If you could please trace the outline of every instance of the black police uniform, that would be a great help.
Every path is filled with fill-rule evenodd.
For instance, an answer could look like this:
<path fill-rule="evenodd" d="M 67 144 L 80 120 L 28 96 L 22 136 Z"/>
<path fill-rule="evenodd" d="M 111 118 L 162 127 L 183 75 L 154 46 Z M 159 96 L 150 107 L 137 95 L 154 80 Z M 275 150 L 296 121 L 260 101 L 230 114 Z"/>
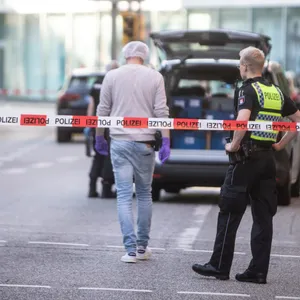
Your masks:
<path fill-rule="evenodd" d="M 276 178 L 276 171 L 274 155 L 272 148 L 272 142 L 255 140 L 250 138 L 251 133 L 249 130 L 241 143 L 241 145 L 251 140 L 253 152 L 251 157 L 243 162 L 232 164 L 228 168 L 224 183 L 221 188 L 220 200 L 219 204 L 220 210 L 218 217 L 217 232 L 213 252 L 209 263 L 203 265 L 195 264 L 192 269 L 198 273 L 205 276 L 212 276 L 222 280 L 229 279 L 229 274 L 231 269 L 234 253 L 236 234 L 240 223 L 249 202 L 250 200 L 253 219 L 253 224 L 251 234 L 251 249 L 253 257 L 248 268 L 244 273 L 235 275 L 237 280 L 258 283 L 266 283 L 269 265 L 273 231 L 273 217 L 277 211 Z M 235 94 L 235 101 L 238 105 L 237 110 L 246 109 L 251 110 L 250 122 L 255 120 L 260 108 L 257 94 L 251 83 L 257 82 L 267 86 L 271 86 L 266 80 L 261 77 L 246 80 L 242 86 Z M 284 102 L 281 111 L 282 118 L 283 117 L 296 113 L 297 109 L 292 100 L 288 97 L 282 94 Z"/>
<path fill-rule="evenodd" d="M 108 156 L 100 155 L 94 148 L 95 154 L 93 160 L 91 169 L 89 174 L 90 180 L 90 184 L 89 197 L 98 197 L 98 194 L 96 190 L 96 183 L 98 178 L 102 176 L 102 191 L 101 198 L 113 198 L 116 196 L 112 191 L 112 186 L 114 183 L 114 176 L 111 161 L 110 154 L 110 150 Z M 95 107 L 94 111 L 94 115 L 96 115 L 96 111 L 100 100 L 100 94 L 101 86 L 103 79 L 98 78 L 95 82 L 90 92 L 90 96 L 94 99 Z M 108 144 L 110 144 L 109 129 L 106 128 L 104 133 L 105 137 L 108 140 Z M 95 145 L 95 129 L 91 129 L 93 130 L 93 145 Z"/>

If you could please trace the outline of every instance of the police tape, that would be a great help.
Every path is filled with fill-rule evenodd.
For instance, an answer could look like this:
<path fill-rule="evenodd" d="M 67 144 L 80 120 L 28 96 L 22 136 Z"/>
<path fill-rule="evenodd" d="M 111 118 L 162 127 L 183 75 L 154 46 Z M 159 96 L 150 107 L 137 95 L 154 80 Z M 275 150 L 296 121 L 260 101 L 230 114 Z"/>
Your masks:
<path fill-rule="evenodd" d="M 0 126 L 20 126 L 43 127 L 47 126 L 58 127 L 69 127 L 112 128 L 124 128 L 139 129 L 143 128 L 154 129 L 190 130 L 213 130 L 217 131 L 222 130 L 272 131 L 300 131 L 300 123 L 288 122 L 246 121 L 225 120 L 203 119 L 155 118 L 121 117 L 108 117 L 86 116 L 58 115 L 23 114 L 22 114 L 18 115 L 8 116 L 0 116 Z"/>

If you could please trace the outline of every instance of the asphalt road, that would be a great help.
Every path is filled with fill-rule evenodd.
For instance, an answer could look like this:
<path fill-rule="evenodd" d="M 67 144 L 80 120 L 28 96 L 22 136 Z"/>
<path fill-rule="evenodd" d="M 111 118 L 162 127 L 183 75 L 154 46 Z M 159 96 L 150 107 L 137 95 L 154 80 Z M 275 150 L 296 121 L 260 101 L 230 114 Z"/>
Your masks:
<path fill-rule="evenodd" d="M 234 277 L 237 272 L 244 271 L 250 260 L 249 236 L 252 222 L 249 208 L 242 222 L 237 237 L 236 251 L 230 280 L 225 282 L 199 276 L 191 270 L 192 263 L 207 263 L 211 253 L 216 227 L 218 189 L 191 189 L 178 196 L 165 194 L 162 202 L 154 203 L 153 221 L 150 247 L 154 250 L 152 260 L 131 265 L 122 263 L 120 259 L 124 252 L 116 211 L 116 201 L 105 199 L 87 199 L 88 174 L 91 160 L 84 156 L 84 148 L 79 136 L 74 143 L 58 145 L 55 141 L 53 128 L 1 128 L 0 132 L 0 300 L 41 300 L 122 299 L 126 300 L 143 299 L 167 300 L 172 299 L 186 300 L 205 299 L 300 299 L 300 201 L 295 199 L 290 207 L 280 207 L 274 221 L 274 239 L 268 284 L 261 286 L 236 282 Z"/>

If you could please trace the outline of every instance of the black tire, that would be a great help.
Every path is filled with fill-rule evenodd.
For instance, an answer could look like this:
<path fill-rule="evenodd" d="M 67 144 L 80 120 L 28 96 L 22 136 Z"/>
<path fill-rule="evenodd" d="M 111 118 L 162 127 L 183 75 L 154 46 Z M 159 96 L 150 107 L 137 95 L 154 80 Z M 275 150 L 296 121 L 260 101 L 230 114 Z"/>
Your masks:
<path fill-rule="evenodd" d="M 288 180 L 288 183 L 283 186 L 278 186 L 277 189 L 277 193 L 278 205 L 282 206 L 286 206 L 290 205 L 291 201 L 291 189 L 290 180 Z"/>
<path fill-rule="evenodd" d="M 56 135 L 56 139 L 58 143 L 63 143 L 70 142 L 71 140 L 71 133 L 64 131 L 63 131 L 58 128 L 57 131 Z"/>
<path fill-rule="evenodd" d="M 300 193 L 300 175 L 299 173 L 297 181 L 293 184 L 291 186 L 291 197 L 295 197 L 293 198 L 299 197 Z"/>
<path fill-rule="evenodd" d="M 152 198 L 153 202 L 157 202 L 160 201 L 161 188 L 155 185 L 152 185 Z"/>
<path fill-rule="evenodd" d="M 181 190 L 182 189 L 176 188 L 170 188 L 168 189 L 168 188 L 164 190 L 168 193 L 177 194 L 179 194 Z"/>

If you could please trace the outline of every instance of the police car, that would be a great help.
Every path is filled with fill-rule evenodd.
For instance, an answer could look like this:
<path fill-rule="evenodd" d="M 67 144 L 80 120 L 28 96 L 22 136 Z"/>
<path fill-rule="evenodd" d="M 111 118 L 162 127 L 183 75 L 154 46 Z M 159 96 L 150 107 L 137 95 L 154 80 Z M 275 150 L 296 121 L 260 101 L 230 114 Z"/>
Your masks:
<path fill-rule="evenodd" d="M 104 79 L 105 73 L 97 70 L 82 68 L 80 69 L 74 69 L 71 75 L 67 80 L 64 85 L 59 94 L 59 98 L 57 100 L 57 115 L 77 115 L 82 116 L 86 115 L 89 99 L 89 94 L 91 87 L 99 77 L 100 81 Z M 71 141 L 73 134 L 83 133 L 83 128 L 73 127 L 57 127 L 56 135 L 56 139 L 58 143 L 67 142 Z"/>
<path fill-rule="evenodd" d="M 194 31 L 166 31 L 150 33 L 150 36 L 157 48 L 160 61 L 160 72 L 164 77 L 171 118 L 223 120 L 229 120 L 234 119 L 233 106 L 234 88 L 242 84 L 238 67 L 240 50 L 249 46 L 254 46 L 262 50 L 267 58 L 271 50 L 270 38 L 264 35 L 248 32 L 219 29 L 220 30 Z M 178 193 L 183 189 L 196 186 L 203 186 L 220 187 L 223 183 L 228 164 L 228 157 L 225 152 L 224 146 L 230 131 L 211 131 L 171 130 L 171 155 L 167 162 L 162 165 L 157 157 L 153 179 L 152 194 L 154 201 L 158 201 L 162 190 L 171 193 Z M 278 200 L 280 205 L 289 205 L 291 198 L 290 192 L 292 184 L 290 174 L 291 165 L 290 160 L 292 151 L 290 146 L 276 154 Z M 269 81 L 277 85 L 289 96 L 289 90 L 288 83 L 279 64 L 275 62 L 266 62 L 264 74 Z"/>

